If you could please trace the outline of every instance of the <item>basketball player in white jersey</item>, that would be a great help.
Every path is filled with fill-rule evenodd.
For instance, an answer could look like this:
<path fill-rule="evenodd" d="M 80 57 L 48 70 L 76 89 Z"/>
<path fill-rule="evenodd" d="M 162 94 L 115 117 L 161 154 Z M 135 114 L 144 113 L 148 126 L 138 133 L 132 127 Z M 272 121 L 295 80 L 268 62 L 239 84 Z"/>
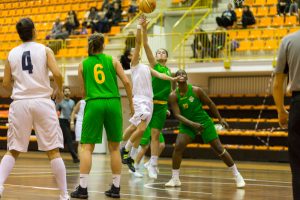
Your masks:
<path fill-rule="evenodd" d="M 9 53 L 5 66 L 3 83 L 3 87 L 11 90 L 11 82 L 13 79 L 12 97 L 13 101 L 10 106 L 8 119 L 9 123 L 9 127 L 7 135 L 7 142 L 8 150 L 6 154 L 2 159 L 0 166 L 0 196 L 2 195 L 4 183 L 15 165 L 15 162 L 21 152 L 27 152 L 32 128 L 34 128 L 37 137 L 38 147 L 39 151 L 45 151 L 50 161 L 52 170 L 61 193 L 59 199 L 62 200 L 68 200 L 69 196 L 67 191 L 66 174 L 65 166 L 59 152 L 59 148 L 63 148 L 63 137 L 56 112 L 54 103 L 51 99 L 51 94 L 55 97 L 57 102 L 61 101 L 63 96 L 62 91 L 62 76 L 58 67 L 52 50 L 39 43 L 33 42 L 36 34 L 34 25 L 31 19 L 27 18 L 23 18 L 15 25 L 20 38 L 24 43 L 12 49 Z M 57 88 L 53 91 L 50 86 L 49 69 L 52 73 Z"/>
<path fill-rule="evenodd" d="M 81 101 L 78 101 L 73 110 L 71 114 L 71 116 L 70 127 L 73 132 L 75 129 L 75 139 L 78 144 L 78 155 L 80 155 L 80 150 L 81 146 L 80 143 L 82 128 L 83 119 L 84 111 L 86 103 L 87 102 L 83 99 L 79 100 Z M 75 116 L 76 118 L 76 124 L 74 127 Z"/>
<path fill-rule="evenodd" d="M 129 120 L 131 124 L 125 131 L 124 136 L 128 137 L 128 135 L 131 135 L 125 146 L 121 149 L 122 163 L 128 165 L 129 169 L 133 172 L 135 172 L 134 164 L 134 160 L 136 157 L 139 144 L 140 140 L 150 121 L 152 116 L 153 109 L 153 105 L 152 76 L 154 76 L 164 80 L 176 81 L 177 79 L 158 72 L 146 65 L 139 63 L 140 59 L 141 41 L 142 40 L 141 33 L 142 26 L 147 26 L 147 22 L 145 16 L 142 15 L 140 19 L 137 27 L 136 44 L 133 54 L 131 62 L 131 76 L 133 84 L 133 91 L 134 99 L 133 97 L 134 108 L 135 112 L 132 118 Z M 123 138 L 126 140 L 129 138 Z"/>

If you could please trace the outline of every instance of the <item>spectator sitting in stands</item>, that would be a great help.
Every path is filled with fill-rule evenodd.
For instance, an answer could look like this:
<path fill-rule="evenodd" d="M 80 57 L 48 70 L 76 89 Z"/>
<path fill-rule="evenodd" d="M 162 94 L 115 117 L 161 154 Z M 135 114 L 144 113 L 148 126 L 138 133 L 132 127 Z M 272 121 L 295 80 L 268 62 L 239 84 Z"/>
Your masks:
<path fill-rule="evenodd" d="M 117 2 L 114 2 L 113 5 L 112 9 L 111 7 L 113 13 L 112 22 L 113 25 L 118 25 L 118 23 L 122 21 L 122 11 L 121 4 Z"/>
<path fill-rule="evenodd" d="M 132 20 L 137 12 L 138 7 L 136 3 L 136 0 L 132 0 L 131 3 L 131 4 L 127 12 L 128 14 L 128 21 Z"/>
<path fill-rule="evenodd" d="M 96 8 L 96 7 L 91 7 L 89 12 L 86 13 L 85 20 L 82 25 L 86 26 L 87 28 L 91 28 L 93 34 L 96 30 L 96 32 L 102 32 L 99 29 L 99 25 L 100 15 L 99 17 L 98 12 Z"/>
<path fill-rule="evenodd" d="M 248 5 L 247 5 L 243 7 L 242 20 L 242 24 L 243 28 L 247 28 L 248 25 L 254 25 L 256 22 L 253 14 Z"/>
<path fill-rule="evenodd" d="M 278 0 L 277 8 L 278 16 L 282 16 L 282 14 L 285 15 L 289 12 L 290 6 L 290 0 Z"/>
<path fill-rule="evenodd" d="M 69 11 L 67 16 L 65 26 L 70 36 L 70 34 L 73 34 L 74 30 L 79 27 L 79 22 L 77 18 L 77 16 L 75 12 L 76 11 L 70 10 L 72 11 Z"/>
<path fill-rule="evenodd" d="M 294 15 L 298 16 L 298 8 L 299 10 L 298 6 L 298 2 L 294 0 L 291 0 L 291 5 L 290 3 L 289 11 L 288 15 Z"/>
<path fill-rule="evenodd" d="M 60 18 L 57 18 L 52 28 L 51 32 L 52 33 L 45 38 L 48 39 L 66 39 L 69 35 L 67 31 L 66 32 L 65 28 L 60 21 Z"/>
<path fill-rule="evenodd" d="M 232 10 L 232 6 L 233 7 L 231 3 L 229 3 L 228 6 L 228 10 L 227 10 L 223 12 L 221 17 L 217 17 L 216 20 L 217 23 L 219 27 L 221 27 L 228 28 L 232 26 L 233 28 L 237 25 L 236 24 L 237 19 L 236 14 L 234 10 Z"/>

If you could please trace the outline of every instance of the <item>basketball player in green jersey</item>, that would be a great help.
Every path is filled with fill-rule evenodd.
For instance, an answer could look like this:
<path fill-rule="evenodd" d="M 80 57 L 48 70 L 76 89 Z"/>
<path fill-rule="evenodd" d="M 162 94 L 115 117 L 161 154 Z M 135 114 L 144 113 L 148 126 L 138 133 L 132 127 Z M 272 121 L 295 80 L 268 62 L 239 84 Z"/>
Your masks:
<path fill-rule="evenodd" d="M 154 107 L 152 117 L 149 125 L 151 128 L 151 153 L 150 164 L 148 168 L 148 174 L 150 178 L 157 179 L 157 163 L 159 152 L 159 136 L 164 125 L 166 120 L 166 115 L 168 107 L 168 98 L 171 91 L 171 82 L 169 81 L 159 79 L 155 77 L 152 77 L 152 84 L 154 97 L 153 98 Z M 144 47 L 150 66 L 155 70 L 166 75 L 171 76 L 171 71 L 166 65 L 168 54 L 167 50 L 161 48 L 156 51 L 155 58 L 150 47 L 148 43 L 147 32 L 147 27 L 143 27 L 143 41 Z"/>
<path fill-rule="evenodd" d="M 120 96 L 118 87 L 117 76 L 118 76 L 124 85 L 127 95 L 129 101 L 129 105 L 132 113 L 134 112 L 132 98 L 132 88 L 130 82 L 124 72 L 120 63 L 109 55 L 103 54 L 104 38 L 102 34 L 97 33 L 90 36 L 88 40 L 88 48 L 89 56 L 79 65 L 78 74 L 80 84 L 84 89 L 86 104 L 82 128 L 81 145 L 82 145 L 80 155 L 81 160 L 80 165 L 80 183 L 74 192 L 71 193 L 71 197 L 84 199 L 88 198 L 88 194 L 87 190 L 88 184 L 88 176 L 90 172 L 92 163 L 92 154 L 96 143 L 101 143 L 103 126 L 105 126 L 108 142 L 108 146 L 111 158 L 112 180 L 111 189 L 105 192 L 105 195 L 114 198 L 120 198 L 120 185 L 121 163 L 121 158 L 119 150 L 119 144 L 122 139 L 122 125 L 123 121 L 122 116 L 122 110 Z"/>
<path fill-rule="evenodd" d="M 182 159 L 182 155 L 187 145 L 194 139 L 197 134 L 201 134 L 204 143 L 209 143 L 214 151 L 232 171 L 238 188 L 244 187 L 245 183 L 234 162 L 229 153 L 223 147 L 218 137 L 213 121 L 202 107 L 203 104 L 208 105 L 213 116 L 219 119 L 219 123 L 224 127 L 228 128 L 229 127 L 225 120 L 220 115 L 215 105 L 212 101 L 201 88 L 187 84 L 187 73 L 183 70 L 176 71 L 176 76 L 179 76 L 178 87 L 176 91 L 172 92 L 169 98 L 169 102 L 176 118 L 180 121 L 179 132 L 173 153 L 172 172 L 172 179 L 164 186 L 172 187 L 181 186 L 181 183 L 179 179 L 179 170 Z"/>

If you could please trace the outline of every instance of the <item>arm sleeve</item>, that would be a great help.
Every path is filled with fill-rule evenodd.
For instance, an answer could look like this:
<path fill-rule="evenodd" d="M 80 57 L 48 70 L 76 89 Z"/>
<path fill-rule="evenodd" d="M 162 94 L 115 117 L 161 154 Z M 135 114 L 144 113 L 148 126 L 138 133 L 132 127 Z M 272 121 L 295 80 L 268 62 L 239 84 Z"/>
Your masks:
<path fill-rule="evenodd" d="M 280 46 L 277 59 L 277 63 L 276 67 L 274 71 L 276 73 L 282 73 L 286 74 L 288 73 L 288 69 L 287 52 L 287 43 L 285 39 L 283 39 Z"/>

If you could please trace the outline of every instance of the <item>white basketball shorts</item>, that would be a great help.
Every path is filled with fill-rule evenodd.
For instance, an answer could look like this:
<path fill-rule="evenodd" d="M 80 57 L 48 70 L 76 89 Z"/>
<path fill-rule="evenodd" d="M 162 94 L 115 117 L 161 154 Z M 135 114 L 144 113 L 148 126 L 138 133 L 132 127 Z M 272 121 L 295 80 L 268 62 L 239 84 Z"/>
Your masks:
<path fill-rule="evenodd" d="M 76 141 L 80 141 L 81 140 L 82 126 L 82 122 L 83 124 L 82 120 L 76 120 L 75 129 L 75 139 Z"/>
<path fill-rule="evenodd" d="M 56 111 L 54 102 L 50 99 L 44 98 L 39 98 L 35 99 L 14 100 L 11 104 L 9 110 L 9 114 L 8 119 L 9 123 L 9 127 L 7 135 L 7 144 L 9 150 L 14 150 L 22 152 L 27 152 L 31 133 L 33 127 L 37 138 L 38 146 L 39 151 L 47 151 L 55 149 L 64 147 L 63 142 L 63 136 L 62 131 L 59 124 L 58 117 Z"/>
<path fill-rule="evenodd" d="M 150 123 L 153 111 L 153 100 L 147 97 L 143 96 L 134 96 L 133 100 L 134 106 L 134 110 L 135 112 L 133 116 L 129 121 L 132 124 L 137 127 L 140 124 L 142 120 L 145 120 L 148 126 L 149 122 Z"/>

